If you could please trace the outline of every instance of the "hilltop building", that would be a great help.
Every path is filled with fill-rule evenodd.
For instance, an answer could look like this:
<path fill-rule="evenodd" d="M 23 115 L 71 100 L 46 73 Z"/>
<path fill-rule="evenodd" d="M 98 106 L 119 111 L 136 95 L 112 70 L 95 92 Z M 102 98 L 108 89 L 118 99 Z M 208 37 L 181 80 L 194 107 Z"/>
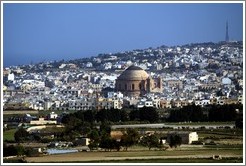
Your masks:
<path fill-rule="evenodd" d="M 116 79 L 116 84 L 115 88 L 117 92 L 118 91 L 123 92 L 124 96 L 136 97 L 141 96 L 147 93 L 152 92 L 162 92 L 162 79 L 160 78 L 153 79 L 147 74 L 148 73 L 141 68 L 133 65 L 129 67 Z"/>

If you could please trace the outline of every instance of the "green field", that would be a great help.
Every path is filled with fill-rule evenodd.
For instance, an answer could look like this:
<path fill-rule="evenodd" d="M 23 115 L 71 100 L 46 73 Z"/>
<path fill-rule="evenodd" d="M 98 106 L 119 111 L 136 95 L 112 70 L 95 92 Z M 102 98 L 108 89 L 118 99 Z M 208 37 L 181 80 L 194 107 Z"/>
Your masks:
<path fill-rule="evenodd" d="M 23 115 L 28 114 L 32 115 L 33 116 L 45 116 L 52 112 L 53 112 L 59 115 L 65 112 L 69 113 L 73 113 L 77 111 L 72 110 L 68 111 L 64 111 L 56 110 L 55 111 L 51 110 L 40 110 L 42 111 L 34 110 L 6 110 L 8 111 L 3 111 L 3 118 L 5 119 L 9 117 L 23 117 Z"/>
<path fill-rule="evenodd" d="M 243 158 L 226 158 L 219 160 L 214 160 L 210 158 L 206 159 L 187 158 L 179 159 L 175 158 L 177 159 L 167 158 L 169 159 L 134 159 L 136 160 L 127 159 L 122 161 L 116 160 L 112 160 L 102 161 L 102 160 L 86 162 L 79 162 L 82 163 L 241 163 L 243 162 Z"/>
<path fill-rule="evenodd" d="M 16 129 L 12 129 L 10 130 L 4 131 L 3 134 L 3 140 L 6 141 L 4 140 L 13 141 L 15 140 L 14 135 L 14 133 L 18 130 Z"/>
<path fill-rule="evenodd" d="M 40 113 L 36 110 L 7 110 L 3 111 L 3 113 L 4 117 L 6 115 L 17 115 L 32 114 L 36 114 Z"/>
<path fill-rule="evenodd" d="M 144 150 L 134 149 L 132 148 L 127 151 L 118 151 L 120 152 L 115 151 L 107 152 L 103 151 L 85 152 L 70 153 L 64 154 L 51 155 L 47 155 L 40 157 L 25 157 L 26 161 L 32 163 L 50 163 L 57 162 L 55 163 L 84 162 L 88 163 L 93 162 L 110 162 L 115 163 L 113 162 L 123 163 L 132 162 L 136 163 L 142 161 L 140 162 L 166 163 L 170 162 L 171 163 L 176 163 L 183 162 L 187 163 L 191 162 L 198 163 L 204 163 L 202 162 L 208 163 L 210 162 L 215 163 L 220 162 L 218 163 L 235 162 L 242 162 L 243 154 L 243 148 L 235 148 L 230 149 L 224 148 L 216 149 L 199 147 L 195 148 L 196 147 L 190 147 L 189 149 L 185 149 L 179 148 L 165 151 L 161 150 L 147 150 L 147 148 Z M 212 157 L 214 155 L 221 155 L 222 159 L 220 160 L 213 160 Z"/>
<path fill-rule="evenodd" d="M 156 159 L 135 159 L 117 160 L 103 160 L 85 161 L 72 161 L 68 162 L 64 161 L 61 163 L 243 163 L 243 158 L 241 157 L 232 157 L 228 158 L 223 158 L 219 160 L 215 160 L 211 158 L 170 158 L 160 159 L 162 158 Z M 24 159 L 24 161 L 20 158 L 17 158 L 13 159 L 3 160 L 4 163 L 17 163 L 26 162 Z M 54 163 L 52 161 L 48 163 Z"/>
<path fill-rule="evenodd" d="M 51 155 L 45 155 L 41 157 L 25 157 L 25 161 L 31 163 L 99 163 L 165 163 L 243 163 L 243 129 L 190 129 L 182 129 L 181 131 L 196 131 L 199 137 L 199 140 L 205 144 L 193 145 L 189 145 L 183 144 L 179 147 L 175 148 L 169 148 L 166 150 L 155 148 L 153 148 L 150 150 L 146 147 L 137 144 L 128 148 L 128 152 L 122 149 L 119 151 L 112 150 L 111 152 L 106 152 L 102 149 L 97 151 L 83 152 L 72 153 Z M 14 134 L 16 131 L 16 129 L 12 129 L 3 132 L 3 140 L 14 140 Z M 150 129 L 150 131 L 154 130 L 158 136 L 165 136 L 170 129 Z M 223 159 L 219 160 L 213 160 L 211 157 L 214 155 L 221 155 Z M 33 147 L 41 147 L 46 144 L 40 144 Z M 15 162 L 15 161 L 10 159 L 11 160 L 5 160 L 5 162 Z M 208 144 L 211 140 L 215 144 Z M 18 162 L 22 162 L 19 160 L 15 160 Z M 149 131 L 148 129 L 145 130 Z"/>

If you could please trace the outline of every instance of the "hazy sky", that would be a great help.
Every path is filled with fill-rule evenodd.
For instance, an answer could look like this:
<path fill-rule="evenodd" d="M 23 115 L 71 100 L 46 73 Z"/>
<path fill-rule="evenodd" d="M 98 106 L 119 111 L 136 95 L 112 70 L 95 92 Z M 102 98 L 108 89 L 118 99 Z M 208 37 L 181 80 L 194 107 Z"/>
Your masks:
<path fill-rule="evenodd" d="M 233 40 L 243 40 L 243 4 L 221 3 L 199 3 L 195 4 L 185 3 L 163 3 L 153 4 L 133 3 L 121 4 L 117 3 L 113 4 L 87 4 L 83 3 L 69 4 L 48 3 L 44 4 L 19 3 L 4 3 L 3 8 L 3 60 L 4 66 L 27 64 L 50 60 L 73 59 L 98 55 L 100 53 L 113 53 L 151 47 L 157 47 L 163 45 L 171 46 L 178 45 L 201 42 L 216 42 L 225 40 L 225 30 L 226 20 L 229 24 L 229 37 Z"/>

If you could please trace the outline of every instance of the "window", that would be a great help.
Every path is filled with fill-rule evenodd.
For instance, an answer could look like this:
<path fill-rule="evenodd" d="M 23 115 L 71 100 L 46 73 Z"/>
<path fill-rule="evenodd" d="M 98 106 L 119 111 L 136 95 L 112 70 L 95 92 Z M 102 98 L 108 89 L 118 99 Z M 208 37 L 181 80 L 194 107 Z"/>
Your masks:
<path fill-rule="evenodd" d="M 132 90 L 136 89 L 135 88 L 133 83 L 132 86 Z"/>

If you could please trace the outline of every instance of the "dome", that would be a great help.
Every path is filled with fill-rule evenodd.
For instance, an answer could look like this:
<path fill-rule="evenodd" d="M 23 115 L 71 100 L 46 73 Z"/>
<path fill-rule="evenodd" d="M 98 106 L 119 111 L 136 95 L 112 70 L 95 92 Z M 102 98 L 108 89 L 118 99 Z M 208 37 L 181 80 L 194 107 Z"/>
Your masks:
<path fill-rule="evenodd" d="M 141 68 L 133 65 L 129 67 L 118 77 L 118 80 L 145 80 L 150 76 Z"/>

